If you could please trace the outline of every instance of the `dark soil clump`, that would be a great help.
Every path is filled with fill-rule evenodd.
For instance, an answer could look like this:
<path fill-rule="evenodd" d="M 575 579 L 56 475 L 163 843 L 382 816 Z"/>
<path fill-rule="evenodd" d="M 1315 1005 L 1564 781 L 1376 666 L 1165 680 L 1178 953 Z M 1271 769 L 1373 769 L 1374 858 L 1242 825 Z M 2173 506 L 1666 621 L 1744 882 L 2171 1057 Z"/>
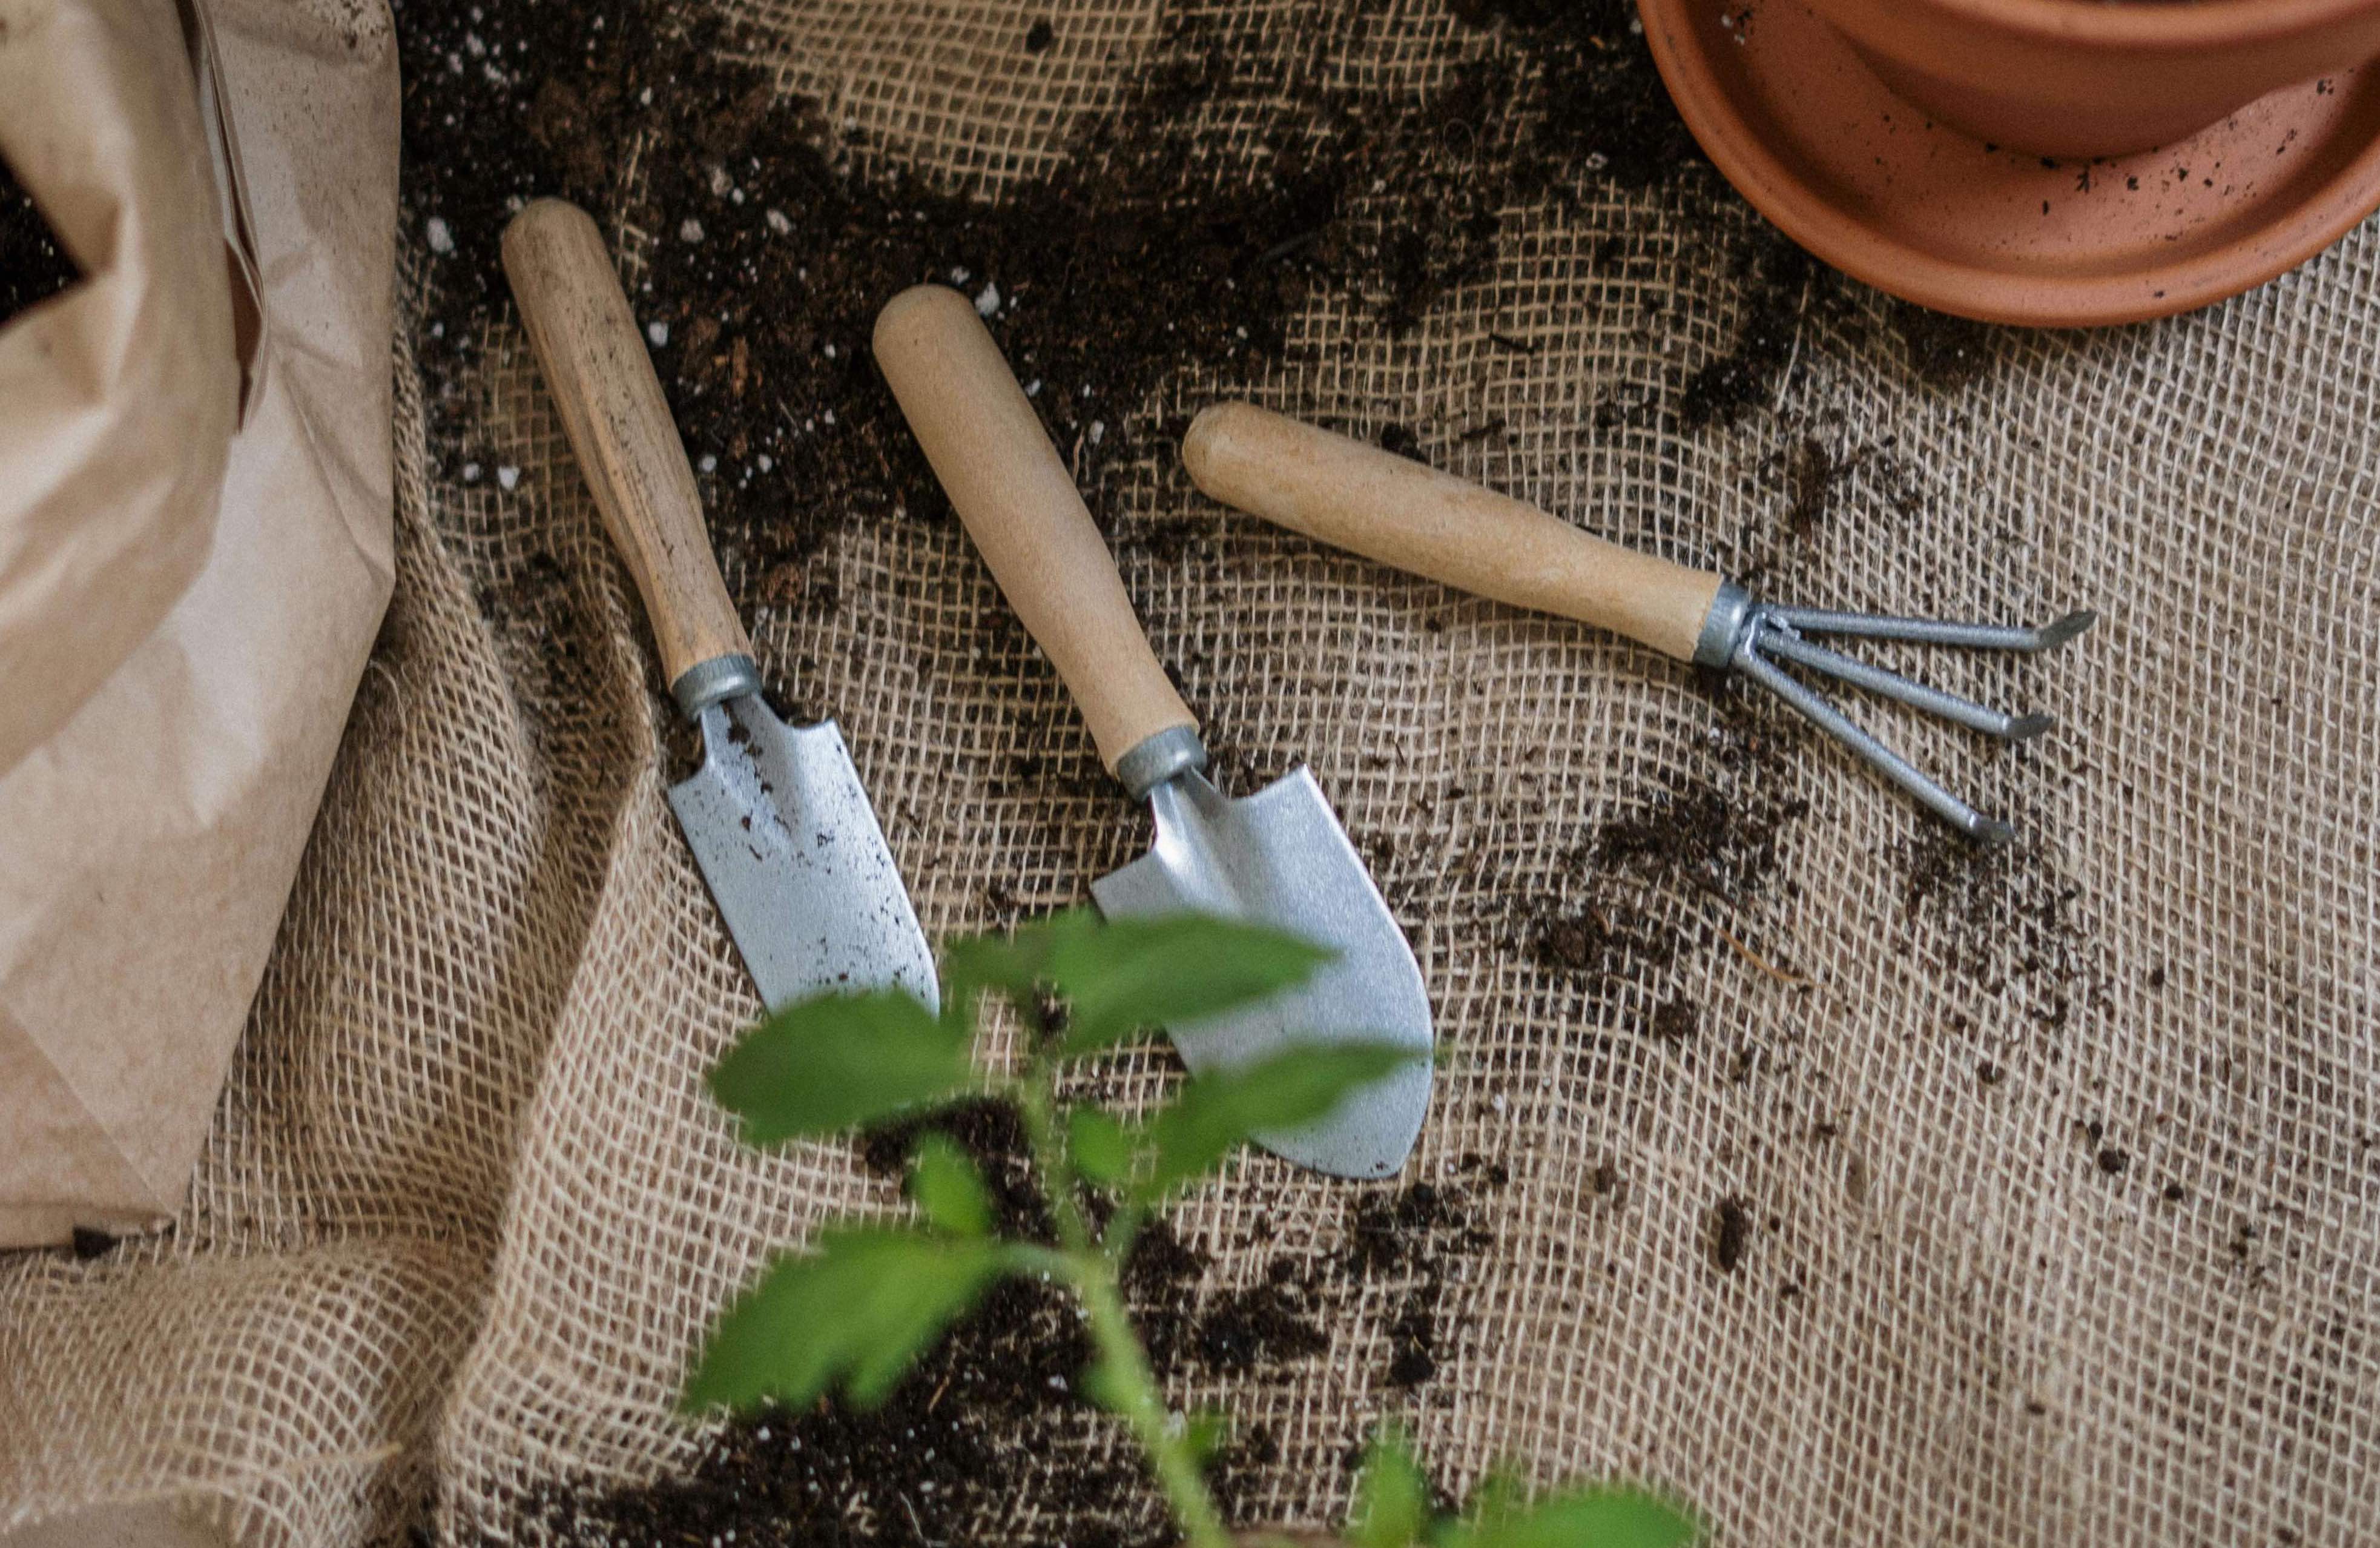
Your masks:
<path fill-rule="evenodd" d="M 899 289 L 926 280 L 957 286 L 977 300 L 1079 481 L 1093 492 L 1177 427 L 1148 415 L 1164 384 L 1189 371 L 1245 381 L 1285 355 L 1289 322 L 1319 294 L 1344 296 L 1389 333 L 1409 329 L 1451 290 L 1491 274 L 1505 209 L 1605 186 L 1652 191 L 1693 213 L 1730 201 L 1675 115 L 1626 0 L 1465 0 L 1473 42 L 1429 92 L 1348 85 L 1332 55 L 1351 43 L 1318 28 L 1311 49 L 1256 64 L 1244 39 L 1195 14 L 1170 20 L 1115 109 L 1085 117 L 1051 171 L 1000 189 L 935 184 L 820 120 L 810 102 L 780 94 L 769 71 L 729 55 L 747 42 L 717 18 L 642 3 L 483 6 L 466 0 L 396 0 L 404 88 L 404 221 L 429 258 L 417 352 L 428 390 L 431 452 L 442 478 L 477 483 L 492 465 L 473 421 L 478 348 L 508 307 L 496 245 L 506 219 L 529 198 L 553 193 L 586 203 L 606 231 L 644 234 L 625 254 L 632 299 L 698 478 L 722 566 L 747 605 L 826 606 L 805 581 L 808 560 L 843 525 L 941 517 L 945 503 L 868 357 L 874 314 Z M 1834 293 L 1823 271 L 1764 227 L 1689 215 L 1716 268 L 1741 280 L 1733 342 L 1682 380 L 1675 409 L 1684 429 L 1726 422 L 1764 403 L 1793 352 L 1804 312 Z M 1041 18 L 1015 44 L 1032 55 L 1056 45 L 1054 25 Z"/>
<path fill-rule="evenodd" d="M 1456 1281 L 1455 1262 L 1492 1246 L 1492 1236 L 1474 1224 L 1467 1193 L 1460 1188 L 1417 1182 L 1396 1194 L 1362 1199 L 1352 1207 L 1340 1268 L 1342 1276 L 1355 1282 L 1401 1281 L 1403 1286 L 1383 1328 L 1390 1358 L 1382 1377 L 1390 1387 L 1411 1390 L 1435 1378 L 1444 1360 L 1442 1342 L 1454 1329 L 1443 1304 Z"/>
<path fill-rule="evenodd" d="M 1742 299 L 1732 346 L 1706 363 L 1687 378 L 1679 400 L 1679 421 L 1689 431 L 1733 423 L 1775 400 L 1779 379 L 1790 367 L 1814 294 L 1828 301 L 1840 295 L 1840 278 L 1784 238 L 1765 234 L 1744 239 L 1736 250 L 1734 267 Z"/>
<path fill-rule="evenodd" d="M 1709 1254 L 1714 1267 L 1723 1274 L 1731 1274 L 1739 1268 L 1748 1249 L 1753 1229 L 1753 1221 L 1746 1201 L 1731 1194 L 1721 1199 L 1711 1212 L 1709 1229 Z"/>
<path fill-rule="evenodd" d="M 0 161 L 0 323 L 67 288 L 79 278 L 79 270 L 58 245 L 48 224 L 6 165 Z"/>
<path fill-rule="evenodd" d="M 1834 491 L 1851 470 L 1844 459 L 1840 458 L 1815 435 L 1804 437 L 1787 453 L 1784 463 L 1791 500 L 1783 523 L 1789 536 L 1804 537 L 1820 526 L 1829 513 Z"/>
<path fill-rule="evenodd" d="M 1541 115 L 1515 150 L 1514 192 L 1523 199 L 1570 187 L 1579 170 L 1590 171 L 1626 189 L 1708 177 L 1712 169 L 1670 100 L 1643 40 L 1641 22 L 1633 0 L 1452 0 L 1457 18 L 1475 27 L 1498 27 L 1528 60 L 1534 77 L 1530 90 Z"/>
<path fill-rule="evenodd" d="M 1929 385 L 1947 390 L 1961 389 L 1989 371 L 2000 331 L 1988 324 L 1932 311 L 1907 301 L 1895 301 L 1890 315 L 1893 329 L 1902 342 L 1912 372 Z"/>
<path fill-rule="evenodd" d="M 1206 1253 L 1184 1242 L 1169 1223 L 1160 1218 L 1146 1224 L 1135 1239 L 1123 1269 L 1123 1287 L 1155 1372 L 1162 1379 L 1197 1353 L 1198 1285 L 1211 1260 Z"/>
<path fill-rule="evenodd" d="M 1675 936 L 1634 908 L 1591 903 L 1580 908 L 1538 919 L 1530 945 L 1533 957 L 1544 967 L 1601 981 L 1610 980 L 1630 967 L 1658 968 L 1672 962 L 1678 950 Z"/>
<path fill-rule="evenodd" d="M 543 4 L 494 9 L 455 0 L 398 0 L 406 82 L 406 218 L 429 247 L 433 303 L 419 353 L 431 387 L 433 452 L 449 478 L 485 459 L 470 444 L 468 384 L 478 341 L 505 302 L 496 243 L 505 220 L 529 197 L 555 193 L 587 203 L 608 231 L 626 222 L 648 233 L 632 297 L 699 480 L 727 573 L 747 584 L 808 557 L 838 523 L 941 515 L 944 502 L 868 356 L 875 311 L 900 288 L 932 280 L 974 297 L 1078 478 L 1087 487 L 1139 454 L 1145 408 L 1162 381 L 1185 370 L 1244 378 L 1283 353 L 1286 323 L 1319 288 L 1353 295 L 1391 331 L 1410 326 L 1450 287 L 1487 273 L 1507 179 L 1482 166 L 1475 137 L 1510 138 L 1523 63 L 1504 55 L 1470 63 L 1431 101 L 1328 84 L 1326 58 L 1300 63 L 1289 81 L 1256 78 L 1196 18 L 1175 22 L 1115 112 L 1087 118 L 1054 170 L 983 200 L 972 187 L 937 187 L 825 130 L 808 102 L 778 96 L 766 71 L 721 55 L 735 41 L 722 23 L 636 4 L 582 13 Z M 1219 113 L 1254 119 L 1256 150 L 1239 162 L 1213 153 L 1199 128 Z M 638 187 L 620 186 L 628 145 L 644 145 Z M 1055 33 L 1037 24 L 1024 45 L 1044 47 Z"/>
<path fill-rule="evenodd" d="M 1808 812 L 1806 801 L 1776 795 L 1781 748 L 1760 717 L 1722 698 L 1723 720 L 1717 736 L 1724 783 L 1702 777 L 1684 780 L 1606 820 L 1564 865 L 1584 884 L 1585 897 L 1566 906 L 1549 900 L 1533 904 L 1524 921 L 1524 942 L 1536 962 L 1597 990 L 1607 990 L 1631 975 L 1670 966 L 1687 950 L 1706 947 L 1719 939 L 1715 928 L 1677 923 L 1659 904 L 1711 899 L 1730 915 L 1766 896 L 1794 890 L 1781 874 L 1782 847 L 1790 828 Z M 1674 1041 L 1693 1034 L 1695 1007 L 1675 1001 L 1651 1029 L 1657 1036 Z"/>
<path fill-rule="evenodd" d="M 1433 1289 L 1417 1289 L 1410 1294 L 1388 1329 L 1392 1354 L 1386 1376 L 1389 1386 L 1410 1390 L 1430 1380 L 1438 1371 L 1436 1317 L 1438 1297 Z"/>
<path fill-rule="evenodd" d="M 956 1103 L 866 1130 L 858 1140 L 862 1163 L 880 1175 L 901 1176 L 917 1141 L 927 1132 L 941 1133 L 958 1144 L 976 1163 L 992 1197 L 996 1227 L 1002 1235 L 1046 1242 L 1054 1240 L 1054 1226 L 1031 1170 L 1028 1143 L 1018 1113 L 1004 1102 L 979 1100 Z"/>
<path fill-rule="evenodd" d="M 1695 1038 L 1700 1029 L 1701 1008 L 1692 1000 L 1680 994 L 1665 1001 L 1656 1008 L 1650 1019 L 1649 1029 L 1655 1039 L 1672 1043 L 1682 1043 Z"/>
<path fill-rule="evenodd" d="M 533 1499 L 528 1513 L 554 1541 L 569 1543 L 701 1543 L 733 1537 L 739 1548 L 870 1544 L 914 1548 L 984 1539 L 1028 1491 L 1038 1506 L 1087 1523 L 1069 1542 L 1122 1544 L 1159 1536 L 1155 1497 L 1137 1469 L 1069 1457 L 1062 1467 L 1043 1467 L 1057 1437 L 1084 1432 L 1091 1407 L 1073 1387 L 1092 1351 L 1067 1298 L 1038 1282 L 1010 1281 L 996 1287 L 978 1310 L 928 1355 L 881 1408 L 866 1413 L 837 1406 L 797 1414 L 769 1410 L 737 1420 L 710 1444 L 690 1474 L 640 1489 L 590 1495 L 556 1487 Z"/>
<path fill-rule="evenodd" d="M 2081 890 L 2059 875 L 2045 855 L 2028 845 L 1980 847 L 1938 825 L 1928 824 L 1902 848 L 1903 904 L 1912 920 L 1928 922 L 1937 969 L 1996 998 L 2015 998 L 2030 1019 L 2047 1030 L 2064 1027 L 2079 1005 L 2101 992 L 2089 962 L 2089 943 L 2074 908 Z"/>
<path fill-rule="evenodd" d="M 1093 1353 L 1070 1298 L 1037 1281 L 1005 1281 L 929 1353 L 880 1409 L 863 1413 L 833 1403 L 796 1415 L 772 1409 L 735 1419 L 686 1474 L 644 1488 L 599 1493 L 550 1484 L 531 1499 L 528 1514 L 553 1542 L 568 1544 L 726 1542 L 730 1530 L 738 1548 L 806 1548 L 814 1543 L 923 1548 L 1010 1541 L 1022 1511 L 1072 1548 L 1157 1548 L 1172 1538 L 1160 1501 L 1128 1444 L 1103 1455 L 1087 1444 L 1101 1418 L 1075 1387 Z M 1331 1326 L 1371 1284 L 1396 1289 L 1382 1328 L 1390 1346 L 1387 1384 L 1407 1388 L 1429 1381 L 1443 1366 L 1454 1262 L 1491 1244 L 1474 1223 L 1466 1188 L 1417 1184 L 1400 1191 L 1366 1194 L 1350 1206 L 1343 1245 L 1334 1256 L 1275 1259 L 1262 1285 L 1201 1298 L 1198 1286 L 1210 1261 L 1160 1220 L 1145 1226 L 1125 1270 L 1126 1298 L 1160 1374 L 1187 1363 L 1202 1371 L 1262 1377 L 1324 1351 Z M 929 1129 L 955 1137 L 991 1173 L 1014 1155 L 1014 1114 L 994 1103 L 966 1103 L 870 1133 L 861 1152 L 872 1169 L 896 1175 L 917 1136 Z M 1257 1425 L 1233 1435 L 1212 1460 L 1209 1481 L 1230 1518 L 1281 1452 L 1270 1431 Z M 1500 1187 L 1500 1166 L 1476 1158 L 1465 1173 Z"/>
<path fill-rule="evenodd" d="M 1588 863 L 1596 868 L 1682 882 L 1730 903 L 1760 893 L 1777 873 L 1783 828 L 1806 813 L 1807 804 L 1797 799 L 1776 803 L 1741 790 L 1724 790 L 1707 782 L 1691 782 L 1658 797 L 1641 810 L 1614 817 L 1601 826 L 1589 847 Z"/>
<path fill-rule="evenodd" d="M 1219 1296 L 1197 1323 L 1196 1339 L 1201 1363 L 1210 1371 L 1232 1372 L 1307 1358 L 1328 1349 L 1329 1340 L 1307 1309 L 1308 1298 L 1294 1283 L 1263 1285 Z"/>

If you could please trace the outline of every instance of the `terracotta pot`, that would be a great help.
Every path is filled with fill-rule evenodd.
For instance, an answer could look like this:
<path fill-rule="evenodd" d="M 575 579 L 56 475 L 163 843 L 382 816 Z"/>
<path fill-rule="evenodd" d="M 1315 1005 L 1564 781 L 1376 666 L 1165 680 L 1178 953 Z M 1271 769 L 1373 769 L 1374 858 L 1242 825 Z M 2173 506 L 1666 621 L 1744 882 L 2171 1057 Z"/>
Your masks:
<path fill-rule="evenodd" d="M 2201 0 L 2197 3 L 2109 4 L 2103 0 L 1809 0 L 1894 91 L 1947 123 L 1986 141 L 2048 155 L 2118 155 L 2179 141 L 2272 91 L 2380 57 L 2380 0 Z"/>

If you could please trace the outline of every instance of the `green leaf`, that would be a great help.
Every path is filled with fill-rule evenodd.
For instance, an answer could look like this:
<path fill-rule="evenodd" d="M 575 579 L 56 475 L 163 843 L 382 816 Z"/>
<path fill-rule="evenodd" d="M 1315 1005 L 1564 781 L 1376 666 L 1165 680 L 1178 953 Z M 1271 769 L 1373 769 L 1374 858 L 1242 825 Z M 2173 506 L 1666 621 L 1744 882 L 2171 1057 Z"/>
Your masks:
<path fill-rule="evenodd" d="M 945 1020 L 972 1030 L 976 998 L 986 990 L 999 993 L 1014 1003 L 1029 1003 L 1047 972 L 1048 960 L 1056 942 L 1098 928 L 1098 917 L 1089 910 L 1074 908 L 1022 927 L 1010 935 L 987 934 L 948 942 L 943 947 L 941 968 Z"/>
<path fill-rule="evenodd" d="M 908 1177 L 908 1192 L 929 1222 L 941 1230 L 962 1237 L 983 1237 L 990 1234 L 994 1213 L 989 1193 L 977 1166 L 961 1147 L 945 1135 L 929 1133 L 919 1142 L 912 1157 Z"/>
<path fill-rule="evenodd" d="M 1105 1112 L 1092 1107 L 1076 1107 L 1069 1115 L 1069 1152 L 1077 1172 L 1087 1180 L 1100 1187 L 1118 1187 L 1129 1180 L 1134 1163 L 1133 1141 L 1122 1124 Z"/>
<path fill-rule="evenodd" d="M 1359 1480 L 1346 1539 L 1353 1548 L 1407 1548 L 1421 1541 L 1433 1515 L 1429 1485 L 1413 1455 L 1407 1436 L 1400 1426 L 1387 1423 L 1374 1436 Z"/>
<path fill-rule="evenodd" d="M 1434 1535 L 1443 1537 L 1456 1530 L 1475 1530 L 1483 1525 L 1499 1525 L 1527 1507 L 1528 1497 L 1526 1482 L 1507 1465 L 1492 1466 L 1475 1488 L 1461 1520 L 1444 1523 L 1446 1530 Z"/>
<path fill-rule="evenodd" d="M 1676 1548 L 1694 1540 L 1698 1529 L 1693 1518 L 1674 1505 L 1646 1492 L 1624 1486 L 1605 1486 L 1556 1493 L 1531 1505 L 1521 1503 L 1515 1495 L 1483 1485 L 1481 1495 L 1497 1494 L 1497 1499 L 1475 1499 L 1473 1518 L 1451 1524 L 1432 1536 L 1439 1548 Z"/>
<path fill-rule="evenodd" d="M 709 1083 L 719 1101 L 742 1119 L 741 1136 L 749 1144 L 763 1146 L 796 1138 L 832 1134 L 950 1093 L 973 1079 L 967 1039 L 933 1017 L 921 1003 L 900 990 L 880 990 L 859 994 L 822 996 L 789 1006 L 766 1018 L 712 1068 Z"/>
<path fill-rule="evenodd" d="M 1184 1444 L 1196 1464 L 1203 1469 L 1212 1461 L 1231 1434 L 1232 1423 L 1228 1415 L 1213 1410 L 1202 1410 L 1188 1414 L 1183 1421 Z"/>
<path fill-rule="evenodd" d="M 1154 1172 L 1136 1190 L 1143 1202 L 1154 1202 L 1218 1166 L 1236 1146 L 1254 1134 L 1292 1127 L 1322 1118 L 1354 1090 L 1383 1077 L 1413 1058 L 1425 1056 L 1406 1048 L 1384 1043 L 1344 1042 L 1295 1048 L 1238 1070 L 1195 1077 L 1185 1082 L 1177 1100 L 1159 1114 L 1148 1129 L 1157 1153 Z"/>
<path fill-rule="evenodd" d="M 1189 914 L 1157 920 L 1117 919 L 1098 929 L 1075 928 L 1049 935 L 1044 975 L 1070 1004 L 1069 1031 L 1061 1052 L 1070 1057 L 1097 1052 L 1154 1027 L 1192 1022 L 1265 999 L 1305 981 L 1336 954 L 1271 928 L 1218 917 Z"/>
<path fill-rule="evenodd" d="M 1004 1249 L 996 1242 L 953 1238 L 908 1229 L 861 1226 L 823 1233 L 814 1252 L 777 1258 L 759 1282 L 734 1301 L 711 1330 L 680 1401 L 689 1414 L 721 1404 L 742 1409 L 771 1397 L 792 1408 L 805 1407 L 839 1383 L 856 1407 L 874 1407 L 888 1395 L 919 1353 L 971 1304 L 1004 1264 Z"/>
<path fill-rule="evenodd" d="M 1078 1381 L 1080 1391 L 1093 1402 L 1113 1413 L 1127 1414 L 1131 1411 L 1134 1391 L 1133 1384 L 1120 1377 L 1113 1366 L 1103 1357 L 1095 1359 L 1082 1370 Z"/>

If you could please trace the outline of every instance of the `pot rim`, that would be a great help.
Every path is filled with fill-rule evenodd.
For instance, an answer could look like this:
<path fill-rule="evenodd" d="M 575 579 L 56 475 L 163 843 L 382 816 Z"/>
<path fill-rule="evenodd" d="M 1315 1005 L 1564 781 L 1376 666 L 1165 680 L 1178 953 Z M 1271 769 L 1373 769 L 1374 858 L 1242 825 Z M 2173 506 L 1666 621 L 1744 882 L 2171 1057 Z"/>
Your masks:
<path fill-rule="evenodd" d="M 1821 261 L 1892 294 L 1933 309 L 1980 320 L 2034 328 L 2099 327 L 2143 322 L 2199 309 L 2259 286 L 2316 256 L 2373 213 L 2380 200 L 2380 137 L 2376 137 L 2272 224 L 2216 249 L 2119 274 L 2030 274 L 1922 250 L 1846 213 L 1797 170 L 1789 152 L 1730 106 L 1734 100 L 1709 55 L 1682 40 L 1696 33 L 1684 13 L 1694 0 L 1640 0 L 1657 65 L 1699 143 L 1719 171 L 1768 221 Z M 2071 0 L 2049 0 L 2062 8 L 2084 8 Z"/>
<path fill-rule="evenodd" d="M 2123 4 L 2095 4 L 2088 0 L 1887 0 L 1895 8 L 1907 5 L 1949 14 L 1969 23 L 1994 27 L 2008 34 L 2045 43 L 2157 48 L 2228 46 L 2289 37 L 2362 17 L 2380 19 L 2380 0 L 2138 0 Z"/>

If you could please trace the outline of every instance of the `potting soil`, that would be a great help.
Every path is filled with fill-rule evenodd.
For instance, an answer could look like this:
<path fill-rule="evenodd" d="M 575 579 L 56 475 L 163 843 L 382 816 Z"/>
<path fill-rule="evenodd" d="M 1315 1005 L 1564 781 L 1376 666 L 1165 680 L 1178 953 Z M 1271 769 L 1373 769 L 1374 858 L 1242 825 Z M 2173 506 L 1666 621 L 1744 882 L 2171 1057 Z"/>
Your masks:
<path fill-rule="evenodd" d="M 2371 799 L 2380 750 L 2379 237 L 2367 225 L 2301 273 L 2200 315 L 2091 335 L 2009 333 L 1925 314 L 1838 277 L 1767 230 L 1693 151 L 1620 0 L 1081 0 L 804 7 L 402 0 L 407 166 L 397 593 L 189 1207 L 166 1234 L 0 1263 L 0 1525 L 107 1497 L 180 1493 L 258 1542 L 1154 1544 L 1169 1530 L 1129 1444 L 1075 1390 L 1081 1335 L 1054 1296 L 1015 1286 L 929 1356 L 888 1408 L 686 1423 L 672 1403 L 704 1324 L 766 1256 L 843 1213 L 897 1210 L 898 1139 L 740 1149 L 701 1075 L 759 1007 L 660 795 L 689 750 L 504 289 L 494 243 L 518 200 L 557 191 L 587 202 L 613 243 L 705 496 L 714 542 L 783 707 L 839 720 L 935 939 L 1072 906 L 1148 836 L 938 494 L 866 354 L 874 309 L 919 279 L 974 296 L 1072 465 L 1233 790 L 1312 765 L 1416 947 L 1441 1041 L 1433 1116 L 1403 1176 L 1359 1188 L 1255 1157 L 1183 1206 L 1135 1262 L 1134 1302 L 1176 1404 L 1237 1417 L 1217 1479 L 1235 1523 L 1334 1523 L 1372 1428 L 1402 1420 L 1450 1498 L 1506 1460 L 1539 1481 L 1621 1473 L 1676 1493 L 1730 1542 L 2357 1542 L 2380 1506 L 2380 868 Z M 1888 652 L 1943 687 L 2058 715 L 2048 738 L 2013 750 L 1867 703 L 1858 713 L 2022 835 L 2010 850 L 1972 849 L 1772 703 L 1599 633 L 1470 599 L 1221 511 L 1191 489 L 1174 451 L 1186 417 L 1246 396 L 1530 499 L 1596 533 L 1742 578 L 1780 601 L 2004 619 L 2102 608 L 2099 630 L 2042 662 Z M 995 1108 L 938 1118 L 994 1164 L 1014 1222 L 1035 1228 L 1010 1127 Z M 1161 1048 L 1096 1067 L 1082 1094 L 1137 1110 L 1178 1077 Z"/>

